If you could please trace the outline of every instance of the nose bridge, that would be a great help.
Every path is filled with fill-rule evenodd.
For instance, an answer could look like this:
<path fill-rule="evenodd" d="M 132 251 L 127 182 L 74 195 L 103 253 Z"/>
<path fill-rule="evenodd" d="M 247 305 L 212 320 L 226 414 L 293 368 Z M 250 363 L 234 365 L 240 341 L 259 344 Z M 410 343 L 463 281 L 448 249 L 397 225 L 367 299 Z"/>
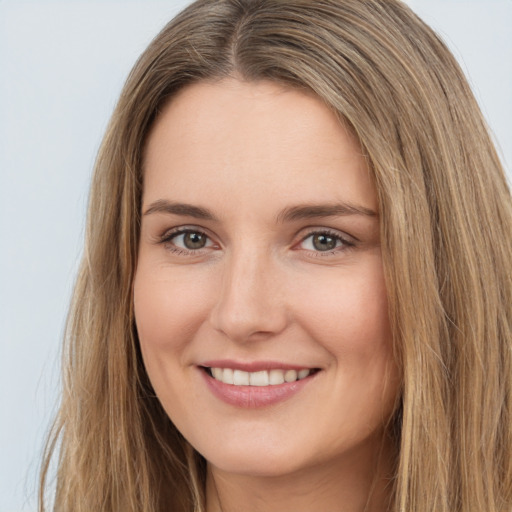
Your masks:
<path fill-rule="evenodd" d="M 276 264 L 269 250 L 263 247 L 256 248 L 252 245 L 239 248 L 232 251 L 226 258 L 221 278 L 218 299 L 212 314 L 214 326 L 230 338 L 236 341 L 245 341 L 256 335 L 267 335 L 276 334 L 285 328 L 286 320 L 286 312 L 276 270 Z"/>

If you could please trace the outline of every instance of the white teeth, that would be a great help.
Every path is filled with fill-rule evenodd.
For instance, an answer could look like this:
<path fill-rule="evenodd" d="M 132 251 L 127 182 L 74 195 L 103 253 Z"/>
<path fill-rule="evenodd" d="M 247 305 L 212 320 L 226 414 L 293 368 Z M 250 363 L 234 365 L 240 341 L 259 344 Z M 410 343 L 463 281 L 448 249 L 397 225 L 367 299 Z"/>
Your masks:
<path fill-rule="evenodd" d="M 217 380 L 224 380 L 223 377 L 224 370 L 220 368 L 211 368 L 211 370 L 213 377 Z"/>
<path fill-rule="evenodd" d="M 238 370 L 234 370 L 233 377 L 233 384 L 238 386 L 243 385 L 249 385 L 250 383 L 249 373 L 244 371 Z"/>
<path fill-rule="evenodd" d="M 300 380 L 308 376 L 310 372 L 311 371 L 307 369 L 303 369 L 298 372 L 298 380 Z"/>
<path fill-rule="evenodd" d="M 295 370 L 287 370 L 285 374 L 284 373 L 284 378 L 286 382 L 292 382 L 296 380 L 297 380 L 297 371 Z"/>
<path fill-rule="evenodd" d="M 267 371 L 261 371 L 257 372 L 249 373 L 249 382 L 251 386 L 268 386 L 269 384 L 269 375 Z"/>
<path fill-rule="evenodd" d="M 226 384 L 231 384 L 237 386 L 258 386 L 260 387 L 272 385 L 278 385 L 303 379 L 311 374 L 311 369 L 291 370 L 286 370 L 274 369 L 267 371 L 247 372 L 240 370 L 235 370 L 228 368 L 210 368 L 213 378 Z"/>
<path fill-rule="evenodd" d="M 285 382 L 284 377 L 284 372 L 281 370 L 270 370 L 269 373 L 269 384 L 272 385 L 277 385 L 281 384 Z"/>
<path fill-rule="evenodd" d="M 222 379 L 218 379 L 227 384 L 234 384 L 234 372 L 233 370 L 229 368 L 222 369 L 218 368 L 223 372 L 222 375 Z"/>

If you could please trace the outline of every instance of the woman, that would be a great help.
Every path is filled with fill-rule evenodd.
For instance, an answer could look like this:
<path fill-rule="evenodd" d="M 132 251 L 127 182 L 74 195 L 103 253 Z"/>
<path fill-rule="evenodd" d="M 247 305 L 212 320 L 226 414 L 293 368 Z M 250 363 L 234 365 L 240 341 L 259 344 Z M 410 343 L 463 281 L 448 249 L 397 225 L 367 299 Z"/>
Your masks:
<path fill-rule="evenodd" d="M 286 0 L 197 1 L 166 26 L 141 57 L 127 81 L 100 151 L 91 193 L 86 247 L 69 321 L 64 397 L 47 454 L 42 487 L 51 455 L 60 441 L 55 510 L 202 511 L 265 510 L 499 512 L 512 510 L 511 417 L 511 201 L 505 178 L 478 107 L 458 66 L 444 45 L 406 6 L 395 0 Z"/>

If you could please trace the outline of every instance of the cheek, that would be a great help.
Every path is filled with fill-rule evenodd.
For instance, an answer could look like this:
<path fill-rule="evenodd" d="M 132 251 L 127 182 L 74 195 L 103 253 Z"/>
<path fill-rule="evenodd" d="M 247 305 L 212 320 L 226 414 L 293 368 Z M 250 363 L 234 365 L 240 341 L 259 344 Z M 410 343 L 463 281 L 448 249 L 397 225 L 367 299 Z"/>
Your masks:
<path fill-rule="evenodd" d="M 186 342 L 187 334 L 191 333 L 194 325 L 203 317 L 206 308 L 207 298 L 204 281 L 201 277 L 190 278 L 182 273 L 173 272 L 172 268 L 155 269 L 142 264 L 137 270 L 134 282 L 134 311 L 139 337 L 162 349 L 168 345 L 180 341 Z"/>
<path fill-rule="evenodd" d="M 296 296 L 304 296 L 305 290 L 309 290 L 308 300 L 301 302 L 296 315 L 305 331 L 330 354 L 332 367 L 336 369 L 331 383 L 333 395 L 342 396 L 349 408 L 358 412 L 357 416 L 367 418 L 370 424 L 391 414 L 399 388 L 399 374 L 394 358 L 392 336 L 389 321 L 387 297 L 381 264 L 369 264 L 359 272 L 342 272 L 333 279 L 318 280 L 315 287 L 312 282 L 306 283 L 304 290 L 296 290 Z"/>
<path fill-rule="evenodd" d="M 357 272 L 352 272 L 348 269 L 333 277 L 305 282 L 303 289 L 295 291 L 295 296 L 308 298 L 299 305 L 303 311 L 297 314 L 306 329 L 316 338 L 334 355 L 345 358 L 360 357 L 368 360 L 377 350 L 387 356 L 392 347 L 388 313 L 387 295 L 381 265 L 370 260 L 366 266 Z"/>
<path fill-rule="evenodd" d="M 137 329 L 144 365 L 154 390 L 166 412 L 173 420 L 188 417 L 190 413 L 184 414 L 187 409 L 181 398 L 190 395 L 183 372 L 191 371 L 187 351 L 195 334 L 203 322 L 207 313 L 205 285 L 199 279 L 184 275 L 165 265 L 159 267 L 156 263 L 142 260 L 137 270 L 134 282 L 134 310 Z"/>
<path fill-rule="evenodd" d="M 147 371 L 154 386 L 158 387 L 159 380 L 166 379 L 171 366 L 183 364 L 186 359 L 186 349 L 200 325 L 204 322 L 208 309 L 208 294 L 205 288 L 205 280 L 197 276 L 188 276 L 184 273 L 173 272 L 173 268 L 157 267 L 143 263 L 138 267 L 134 282 L 134 309 L 136 325 L 144 362 Z"/>

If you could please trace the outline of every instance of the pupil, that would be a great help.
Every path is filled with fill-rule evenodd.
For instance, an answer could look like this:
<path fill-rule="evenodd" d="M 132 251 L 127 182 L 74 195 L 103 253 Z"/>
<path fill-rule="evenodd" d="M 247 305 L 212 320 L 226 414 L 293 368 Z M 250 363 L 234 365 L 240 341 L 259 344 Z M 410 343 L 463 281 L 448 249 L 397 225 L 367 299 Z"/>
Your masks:
<path fill-rule="evenodd" d="M 185 234 L 184 239 L 184 245 L 189 249 L 199 249 L 204 247 L 206 243 L 206 237 L 199 233 L 191 232 Z"/>
<path fill-rule="evenodd" d="M 336 246 L 336 240 L 334 237 L 324 234 L 318 234 L 313 237 L 313 245 L 316 250 L 320 251 L 324 251 L 333 250 Z"/>

